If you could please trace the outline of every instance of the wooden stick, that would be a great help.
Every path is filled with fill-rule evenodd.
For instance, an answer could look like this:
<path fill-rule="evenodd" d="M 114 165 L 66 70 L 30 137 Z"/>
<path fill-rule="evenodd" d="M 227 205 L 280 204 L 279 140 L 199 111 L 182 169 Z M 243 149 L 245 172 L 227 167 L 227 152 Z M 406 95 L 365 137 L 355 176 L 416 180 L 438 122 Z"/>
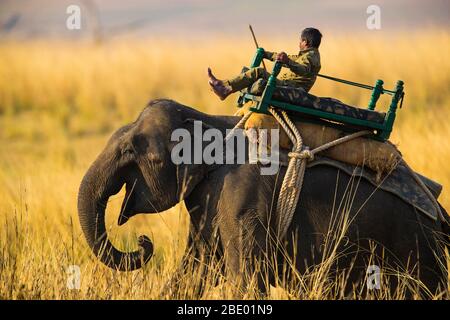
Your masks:
<path fill-rule="evenodd" d="M 256 38 L 252 27 L 250 23 L 249 25 L 249 28 L 251 32 L 254 42 L 257 48 L 259 48 L 259 46 Z M 262 63 L 265 70 L 267 71 L 267 69 L 265 65 L 264 60 L 262 60 Z"/>

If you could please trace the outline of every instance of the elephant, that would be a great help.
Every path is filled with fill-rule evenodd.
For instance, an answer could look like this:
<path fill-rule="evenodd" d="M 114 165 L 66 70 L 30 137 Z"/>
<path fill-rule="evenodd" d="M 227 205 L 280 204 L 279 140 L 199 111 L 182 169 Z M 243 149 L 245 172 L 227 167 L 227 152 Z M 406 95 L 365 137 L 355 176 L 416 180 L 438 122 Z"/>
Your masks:
<path fill-rule="evenodd" d="M 242 270 L 255 275 L 259 291 L 266 292 L 267 280 L 273 285 L 288 256 L 294 257 L 290 260 L 294 271 L 303 274 L 324 261 L 324 242 L 332 240 L 339 228 L 330 233 L 330 227 L 340 213 L 336 208 L 338 199 L 345 198 L 345 192 L 352 183 L 352 177 L 331 166 L 314 166 L 306 170 L 299 200 L 286 236 L 277 240 L 275 210 L 277 197 L 286 168 L 281 166 L 277 175 L 261 175 L 258 164 L 245 163 L 241 164 L 213 165 L 204 163 L 176 164 L 171 160 L 171 152 L 177 143 L 170 138 L 173 131 L 179 128 L 193 131 L 193 121 L 201 121 L 205 128 L 216 128 L 224 133 L 238 123 L 240 117 L 210 115 L 168 99 L 157 99 L 149 102 L 136 121 L 119 129 L 114 133 L 82 179 L 78 196 L 78 209 L 80 224 L 88 245 L 101 262 L 113 269 L 127 271 L 139 269 L 153 256 L 153 243 L 147 236 L 138 237 L 139 250 L 129 252 L 119 251 L 109 240 L 105 223 L 105 210 L 109 197 L 119 192 L 125 184 L 126 193 L 117 224 L 122 225 L 136 214 L 155 214 L 169 209 L 183 200 L 190 216 L 189 238 L 186 252 L 174 279 L 179 279 L 185 271 L 188 259 L 223 259 L 221 270 L 242 292 L 248 280 L 242 279 Z M 449 232 L 449 221 L 434 221 L 419 213 L 414 207 L 390 193 L 375 189 L 373 185 L 362 179 L 347 205 L 346 211 L 351 222 L 338 246 L 340 252 L 329 271 L 347 270 L 349 287 L 366 276 L 369 255 L 375 253 L 381 265 L 388 262 L 400 271 L 412 266 L 421 282 L 432 292 L 446 285 L 446 275 L 439 257 L 442 243 L 448 246 Z M 206 255 L 205 247 L 213 250 Z M 176 289 L 175 281 L 168 286 Z M 274 257 L 274 263 L 269 263 L 269 257 Z"/>

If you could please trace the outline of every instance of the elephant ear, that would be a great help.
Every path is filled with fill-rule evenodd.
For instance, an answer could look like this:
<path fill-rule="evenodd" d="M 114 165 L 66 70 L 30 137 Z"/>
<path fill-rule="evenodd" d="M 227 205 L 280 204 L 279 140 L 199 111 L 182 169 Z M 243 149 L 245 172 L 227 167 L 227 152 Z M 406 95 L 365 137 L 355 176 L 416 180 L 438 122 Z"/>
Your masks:
<path fill-rule="evenodd" d="M 206 123 L 196 119 L 188 118 L 183 121 L 183 125 L 178 134 L 172 135 L 172 149 L 171 147 L 172 160 L 176 166 L 177 186 L 177 195 L 180 201 L 190 194 L 195 187 L 206 175 L 208 171 L 208 166 L 203 161 L 202 157 L 204 148 L 207 143 L 202 139 L 204 131 L 214 127 Z M 182 156 L 183 160 L 180 164 L 179 158 L 175 162 L 173 157 L 174 155 L 178 157 Z M 174 137 L 177 141 L 173 141 Z"/>

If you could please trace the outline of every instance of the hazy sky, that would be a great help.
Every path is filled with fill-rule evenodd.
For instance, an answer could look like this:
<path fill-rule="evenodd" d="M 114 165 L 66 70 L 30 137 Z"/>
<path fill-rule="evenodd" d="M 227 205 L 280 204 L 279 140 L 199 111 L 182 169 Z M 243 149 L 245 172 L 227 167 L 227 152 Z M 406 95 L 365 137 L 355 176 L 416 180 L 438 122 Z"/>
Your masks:
<path fill-rule="evenodd" d="M 450 0 L 324 0 L 306 1 L 292 0 L 278 1 L 260 0 L 256 1 L 246 0 L 231 1 L 227 0 L 94 0 L 0 0 L 0 36 L 23 37 L 61 36 L 80 37 L 92 34 L 95 12 L 89 4 L 93 2 L 98 11 L 98 15 L 102 30 L 108 36 L 126 33 L 138 35 L 151 35 L 190 36 L 225 33 L 233 35 L 247 32 L 247 25 L 251 23 L 261 32 L 273 34 L 289 33 L 307 26 L 315 26 L 323 30 L 332 30 L 338 32 L 367 32 L 366 22 L 368 15 L 365 10 L 373 3 L 381 8 L 381 32 L 388 32 L 434 26 L 449 28 Z M 82 28 L 78 31 L 68 31 L 65 22 L 67 18 L 66 7 L 71 4 L 81 5 Z"/>

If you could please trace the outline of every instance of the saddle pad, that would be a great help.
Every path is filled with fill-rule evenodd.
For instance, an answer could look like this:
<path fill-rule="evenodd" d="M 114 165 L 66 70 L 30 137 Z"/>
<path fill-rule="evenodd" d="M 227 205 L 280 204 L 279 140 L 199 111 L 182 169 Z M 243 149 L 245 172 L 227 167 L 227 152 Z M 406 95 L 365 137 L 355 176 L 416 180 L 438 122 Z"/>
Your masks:
<path fill-rule="evenodd" d="M 385 117 L 385 113 L 373 111 L 348 105 L 336 99 L 322 97 L 318 97 L 306 92 L 303 88 L 298 88 L 283 86 L 277 86 L 273 94 L 273 99 L 276 100 L 308 108 L 345 116 L 352 118 L 374 122 L 381 124 L 384 122 Z M 260 79 L 254 83 L 249 92 L 256 95 L 261 95 L 265 87 L 266 82 L 264 79 Z"/>
<path fill-rule="evenodd" d="M 350 175 L 362 177 L 376 187 L 395 195 L 407 203 L 413 206 L 426 216 L 434 220 L 438 220 L 440 214 L 431 200 L 415 180 L 403 163 L 399 163 L 396 168 L 389 174 L 382 177 L 378 183 L 375 172 L 364 167 L 350 165 L 329 158 L 316 156 L 315 159 L 307 164 L 307 168 L 322 165 L 328 165 L 339 169 Z M 442 189 L 442 185 L 420 175 L 419 176 L 432 193 L 437 197 Z M 280 159 L 281 165 L 287 165 L 287 155 L 281 152 Z"/>

